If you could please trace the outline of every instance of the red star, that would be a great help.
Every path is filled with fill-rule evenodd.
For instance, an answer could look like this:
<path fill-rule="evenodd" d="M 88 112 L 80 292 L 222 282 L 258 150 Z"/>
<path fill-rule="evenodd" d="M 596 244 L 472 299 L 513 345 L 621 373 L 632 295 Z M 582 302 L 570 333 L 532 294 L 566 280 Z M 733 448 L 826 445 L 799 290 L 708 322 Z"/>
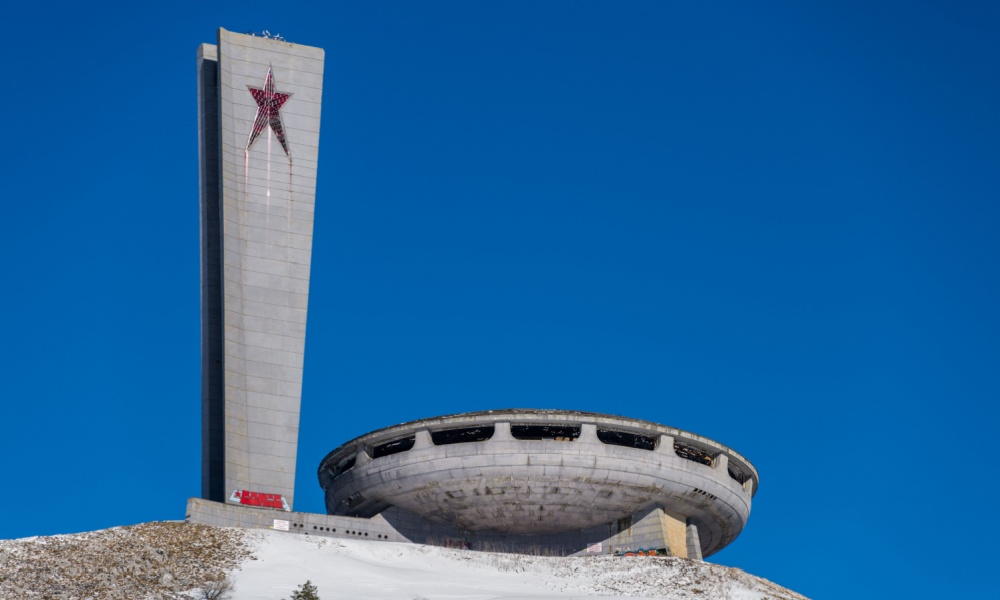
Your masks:
<path fill-rule="evenodd" d="M 258 106 L 252 129 L 247 143 L 246 151 L 251 147 L 265 128 L 269 126 L 274 132 L 286 154 L 290 156 L 288 146 L 279 112 L 284 103 L 290 98 L 292 94 L 275 92 L 271 70 L 269 66 L 263 88 L 248 87 Z"/>

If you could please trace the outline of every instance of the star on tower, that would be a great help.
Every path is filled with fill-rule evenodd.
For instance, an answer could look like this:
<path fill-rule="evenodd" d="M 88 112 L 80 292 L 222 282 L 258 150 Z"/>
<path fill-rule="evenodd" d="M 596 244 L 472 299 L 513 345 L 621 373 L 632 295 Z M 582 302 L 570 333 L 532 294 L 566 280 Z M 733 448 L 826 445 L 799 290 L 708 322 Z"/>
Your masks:
<path fill-rule="evenodd" d="M 258 88 L 247 86 L 258 106 L 253 125 L 246 147 L 247 152 L 267 126 L 271 127 L 286 154 L 290 157 L 289 149 L 279 112 L 284 103 L 290 98 L 292 94 L 276 92 L 274 86 L 271 68 L 269 66 L 263 88 Z"/>

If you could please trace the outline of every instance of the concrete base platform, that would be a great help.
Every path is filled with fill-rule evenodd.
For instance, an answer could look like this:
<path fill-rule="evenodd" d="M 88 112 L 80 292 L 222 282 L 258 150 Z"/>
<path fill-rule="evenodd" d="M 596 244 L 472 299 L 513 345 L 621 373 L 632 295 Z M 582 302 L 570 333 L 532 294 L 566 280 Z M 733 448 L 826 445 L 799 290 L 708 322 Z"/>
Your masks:
<path fill-rule="evenodd" d="M 483 551 L 556 556 L 611 554 L 615 552 L 642 548 L 663 550 L 669 555 L 701 560 L 702 556 L 697 529 L 694 524 L 672 516 L 659 507 L 653 507 L 612 523 L 576 531 L 540 534 L 508 534 L 478 531 L 465 531 L 443 525 L 430 523 L 411 513 L 392 507 L 371 518 L 350 517 L 246 507 L 240 505 L 219 503 L 198 498 L 189 498 L 185 521 L 214 526 L 283 530 L 293 534 L 415 543 Z"/>

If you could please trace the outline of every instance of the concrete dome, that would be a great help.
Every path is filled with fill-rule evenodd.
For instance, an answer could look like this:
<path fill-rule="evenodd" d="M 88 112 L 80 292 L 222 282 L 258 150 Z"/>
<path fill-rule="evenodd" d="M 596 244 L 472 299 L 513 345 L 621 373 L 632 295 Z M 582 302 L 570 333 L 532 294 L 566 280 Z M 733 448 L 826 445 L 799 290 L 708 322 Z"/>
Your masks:
<path fill-rule="evenodd" d="M 698 528 L 701 550 L 707 557 L 732 541 L 745 526 L 758 482 L 757 472 L 747 460 L 726 446 L 695 434 L 653 423 L 619 416 L 563 410 L 507 409 L 429 418 L 381 429 L 350 441 L 330 453 L 320 464 L 319 477 L 329 514 L 370 518 L 392 506 L 418 516 L 423 520 L 471 532 L 492 532 L 519 535 L 555 534 L 615 523 L 655 507 Z"/>

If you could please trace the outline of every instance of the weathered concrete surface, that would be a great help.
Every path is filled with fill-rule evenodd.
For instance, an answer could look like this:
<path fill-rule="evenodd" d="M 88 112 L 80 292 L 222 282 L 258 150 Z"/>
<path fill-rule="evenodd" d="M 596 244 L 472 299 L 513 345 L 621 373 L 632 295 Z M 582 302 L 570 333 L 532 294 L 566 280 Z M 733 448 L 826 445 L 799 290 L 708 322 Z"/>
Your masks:
<path fill-rule="evenodd" d="M 324 55 L 322 49 L 218 30 L 218 46 L 204 45 L 199 49 L 199 111 L 201 174 L 203 385 L 203 497 L 221 502 L 236 488 L 283 495 L 289 505 L 293 504 L 319 138 Z M 287 154 L 275 129 L 266 125 L 252 145 L 248 145 L 259 106 L 249 88 L 263 89 L 270 71 L 276 92 L 291 94 L 279 110 Z"/>
<path fill-rule="evenodd" d="M 709 556 L 731 542 L 746 525 L 758 479 L 755 468 L 738 453 L 707 438 L 653 423 L 615 416 L 576 412 L 511 409 L 439 417 L 391 427 L 357 438 L 330 453 L 320 465 L 319 480 L 326 493 L 328 513 L 369 518 L 393 508 L 416 516 L 432 526 L 442 526 L 465 532 L 554 536 L 612 526 L 618 531 L 601 537 L 606 540 L 630 528 L 630 518 L 660 509 L 668 519 L 657 524 L 663 544 L 679 556 Z M 535 424 L 579 426 L 579 436 L 572 441 L 514 439 L 510 427 Z M 471 427 L 493 427 L 489 440 L 435 446 L 432 433 Z M 637 434 L 654 442 L 651 449 L 614 445 L 600 441 L 598 430 Z M 372 459 L 373 448 L 390 441 L 413 437 L 413 446 L 408 450 Z M 711 465 L 680 457 L 674 447 L 696 447 Z"/>
<path fill-rule="evenodd" d="M 584 529 L 547 534 L 515 534 L 487 531 L 472 531 L 429 522 L 414 514 L 392 507 L 371 518 L 279 511 L 190 498 L 188 502 L 185 521 L 221 527 L 237 527 L 251 529 L 285 529 L 292 534 L 385 541 L 407 542 L 475 550 L 558 556 L 594 554 L 609 554 L 619 551 L 642 548 L 663 549 L 673 556 L 699 558 L 689 554 L 682 541 L 679 548 L 668 540 L 664 526 L 669 517 L 658 507 L 615 522 Z"/>

